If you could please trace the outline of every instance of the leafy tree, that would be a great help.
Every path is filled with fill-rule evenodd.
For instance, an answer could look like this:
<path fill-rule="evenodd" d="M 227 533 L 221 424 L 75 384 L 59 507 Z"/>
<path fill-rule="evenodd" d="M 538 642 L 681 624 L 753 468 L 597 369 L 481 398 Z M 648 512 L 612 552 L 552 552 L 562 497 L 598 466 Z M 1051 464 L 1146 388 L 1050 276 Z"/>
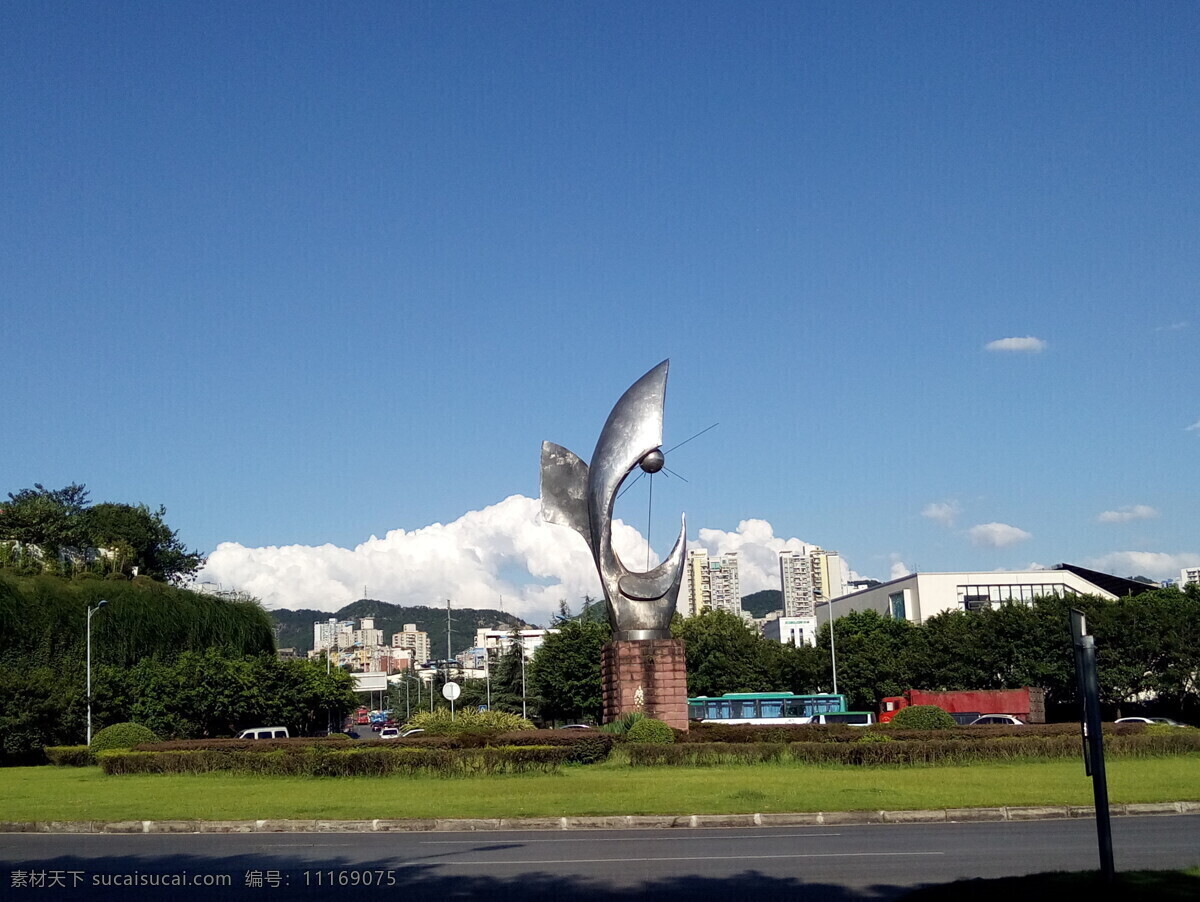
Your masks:
<path fill-rule="evenodd" d="M 114 550 L 120 570 L 131 573 L 135 566 L 138 573 L 164 582 L 177 582 L 192 576 L 204 562 L 201 554 L 187 550 L 164 520 L 166 510 L 161 505 L 155 512 L 145 505 L 102 503 L 87 509 L 82 515 L 85 533 L 95 547 Z"/>
<path fill-rule="evenodd" d="M 82 484 L 72 484 L 58 490 L 49 490 L 39 483 L 32 489 L 23 489 L 15 493 L 8 493 L 9 501 L 0 508 L 0 538 L 40 547 L 47 558 L 54 560 L 61 549 L 82 547 L 87 541 L 82 522 L 82 514 L 87 505 L 88 491 Z"/>
<path fill-rule="evenodd" d="M 923 664 L 917 652 L 913 634 L 917 628 L 907 621 L 885 617 L 874 611 L 859 611 L 846 614 L 834 621 L 838 692 L 847 696 L 847 703 L 851 709 L 874 710 L 880 698 L 897 695 L 914 685 L 913 681 L 923 673 Z M 822 652 L 824 671 L 821 688 L 832 690 L 832 669 L 829 625 L 825 623 L 817 634 L 817 646 Z"/>
<path fill-rule="evenodd" d="M 607 623 L 568 621 L 559 623 L 559 632 L 548 634 L 527 667 L 527 682 L 541 702 L 541 713 L 546 719 L 575 721 L 584 720 L 599 721 L 602 711 L 601 649 L 612 635 Z"/>
<path fill-rule="evenodd" d="M 675 636 L 684 641 L 688 672 L 688 692 L 690 696 L 721 695 L 728 692 L 769 691 L 775 688 L 771 671 L 769 642 L 753 631 L 743 619 L 725 611 L 705 611 L 696 617 L 675 620 L 672 627 Z"/>
<path fill-rule="evenodd" d="M 99 560 L 120 573 L 144 575 L 165 582 L 180 582 L 192 576 L 203 563 L 203 556 L 186 549 L 164 519 L 165 507 L 153 510 L 146 506 L 111 503 L 88 505 L 89 492 L 83 484 L 72 484 L 57 490 L 49 490 L 37 483 L 34 488 L 8 494 L 9 501 L 0 507 L 0 540 L 18 544 L 23 550 L 21 560 L 14 560 L 11 548 L 6 549 L 7 565 L 42 572 L 57 572 L 60 551 L 70 549 L 80 552 L 98 548 L 108 553 Z"/>

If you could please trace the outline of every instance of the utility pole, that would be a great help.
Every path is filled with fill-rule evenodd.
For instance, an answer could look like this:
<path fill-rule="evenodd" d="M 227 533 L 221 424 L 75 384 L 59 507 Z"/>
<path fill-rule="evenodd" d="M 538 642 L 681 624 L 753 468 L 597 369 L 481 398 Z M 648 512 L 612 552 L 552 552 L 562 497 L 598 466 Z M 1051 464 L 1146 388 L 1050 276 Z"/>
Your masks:
<path fill-rule="evenodd" d="M 449 597 L 446 601 L 447 607 L 447 630 L 446 634 L 447 644 L 447 651 L 446 660 L 448 661 L 452 659 L 451 645 L 451 601 Z"/>

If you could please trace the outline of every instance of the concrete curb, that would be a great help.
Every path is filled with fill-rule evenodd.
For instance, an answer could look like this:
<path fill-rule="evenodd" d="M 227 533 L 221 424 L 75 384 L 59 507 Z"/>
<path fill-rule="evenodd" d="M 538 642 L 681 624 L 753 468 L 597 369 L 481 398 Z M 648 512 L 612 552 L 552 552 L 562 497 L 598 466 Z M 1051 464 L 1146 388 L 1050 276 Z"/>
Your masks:
<path fill-rule="evenodd" d="M 292 820 L 282 819 L 206 821 L 196 820 L 132 821 L 74 821 L 0 822 L 0 833 L 116 834 L 349 833 L 517 831 L 551 831 L 666 828 L 702 829 L 708 828 L 940 823 L 1094 818 L 1094 808 L 1083 806 L 1015 806 L 1011 807 L 936 809 L 929 810 L 768 813 L 725 815 L 595 816 L 512 818 L 445 819 Z M 1156 803 L 1111 804 L 1111 816 L 1146 816 L 1200 814 L 1198 800 Z"/>

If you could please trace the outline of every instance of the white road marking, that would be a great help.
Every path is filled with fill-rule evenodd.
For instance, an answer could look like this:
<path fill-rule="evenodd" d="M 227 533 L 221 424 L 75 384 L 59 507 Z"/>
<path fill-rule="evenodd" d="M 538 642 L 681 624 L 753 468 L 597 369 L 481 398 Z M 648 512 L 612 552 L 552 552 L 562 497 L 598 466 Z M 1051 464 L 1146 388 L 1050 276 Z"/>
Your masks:
<path fill-rule="evenodd" d="M 810 833 L 806 834 L 772 834 L 748 836 L 715 837 L 710 835 L 700 836 L 643 837 L 637 836 L 620 838 L 579 836 L 549 839 L 508 839 L 503 842 L 527 844 L 540 843 L 585 842 L 644 842 L 686 840 L 711 840 L 719 838 L 722 842 L 741 839 L 761 841 L 765 839 L 786 838 L 823 837 L 840 836 L 840 833 Z M 420 841 L 420 844 L 465 844 L 469 845 L 492 844 L 482 839 L 474 840 L 448 841 Z"/>
<path fill-rule="evenodd" d="M 537 865 L 557 865 L 595 863 L 667 862 L 694 861 L 788 859 L 835 857 L 891 857 L 940 856 L 948 854 L 942 851 L 920 852 L 819 853 L 805 853 L 770 855 L 706 856 L 645 858 L 585 859 L 507 861 L 505 860 L 469 861 L 450 861 L 440 862 L 441 866 L 481 866 L 485 867 Z"/>

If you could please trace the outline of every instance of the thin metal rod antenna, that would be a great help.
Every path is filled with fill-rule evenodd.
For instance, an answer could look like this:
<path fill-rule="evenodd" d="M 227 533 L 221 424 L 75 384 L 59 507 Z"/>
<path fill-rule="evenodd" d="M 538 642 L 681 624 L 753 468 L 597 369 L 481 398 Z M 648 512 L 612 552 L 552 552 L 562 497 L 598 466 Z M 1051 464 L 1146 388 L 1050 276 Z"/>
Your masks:
<path fill-rule="evenodd" d="M 664 454 L 670 453 L 679 448 L 703 434 L 719 425 L 719 422 L 713 424 L 698 432 L 689 438 L 667 450 Z"/>
<path fill-rule="evenodd" d="M 664 465 L 663 469 L 665 473 L 669 474 L 685 482 L 685 483 L 690 481 L 675 471 L 668 468 Z"/>
<path fill-rule="evenodd" d="M 649 485 L 648 510 L 647 515 L 647 544 L 646 567 L 648 571 L 650 567 L 651 546 L 650 541 L 653 489 L 653 474 L 650 474 Z"/>
<path fill-rule="evenodd" d="M 636 476 L 634 480 L 624 487 L 614 500 L 618 500 L 635 485 L 643 476 L 647 474 L 643 471 Z"/>

